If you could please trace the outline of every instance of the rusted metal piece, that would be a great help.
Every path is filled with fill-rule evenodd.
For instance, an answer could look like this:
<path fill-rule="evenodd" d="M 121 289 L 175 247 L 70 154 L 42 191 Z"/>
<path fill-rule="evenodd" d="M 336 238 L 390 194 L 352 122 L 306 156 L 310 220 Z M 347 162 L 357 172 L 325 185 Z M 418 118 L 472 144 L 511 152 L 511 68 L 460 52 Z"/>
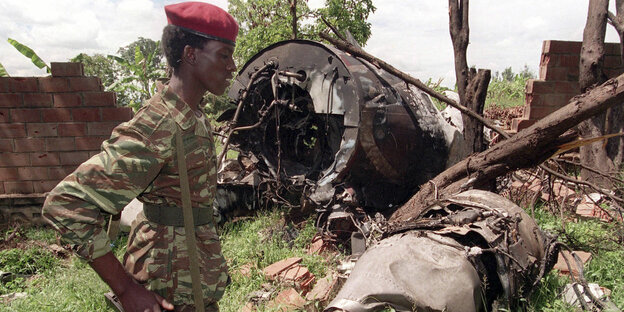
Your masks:
<path fill-rule="evenodd" d="M 318 209 L 330 211 L 334 204 L 351 206 L 355 197 L 357 206 L 383 211 L 402 203 L 423 183 L 463 157 L 461 134 L 444 120 L 429 99 L 421 90 L 409 87 L 401 80 L 365 61 L 329 46 L 314 41 L 295 40 L 276 43 L 258 53 L 241 70 L 228 93 L 231 99 L 242 104 L 231 142 L 234 148 L 246 155 L 253 154 L 258 160 L 257 167 L 265 182 L 274 184 L 272 198 L 285 197 L 292 205 L 299 205 L 302 196 Z M 351 203 L 342 203 L 338 197 L 347 189 L 352 190 Z M 269 70 L 258 71 L 270 63 L 277 64 Z M 226 112 L 220 119 L 229 120 L 232 112 Z"/>
<path fill-rule="evenodd" d="M 558 249 L 555 238 L 541 231 L 533 219 L 514 203 L 494 193 L 477 190 L 470 190 L 440 201 L 424 210 L 416 221 L 397 228 L 387 229 L 387 237 L 369 249 L 361 256 L 342 289 L 328 306 L 326 312 L 338 309 L 354 312 L 373 311 L 382 306 L 391 306 L 398 311 L 474 311 L 493 310 L 497 307 L 514 307 L 533 290 L 539 281 L 552 267 L 556 261 Z"/>

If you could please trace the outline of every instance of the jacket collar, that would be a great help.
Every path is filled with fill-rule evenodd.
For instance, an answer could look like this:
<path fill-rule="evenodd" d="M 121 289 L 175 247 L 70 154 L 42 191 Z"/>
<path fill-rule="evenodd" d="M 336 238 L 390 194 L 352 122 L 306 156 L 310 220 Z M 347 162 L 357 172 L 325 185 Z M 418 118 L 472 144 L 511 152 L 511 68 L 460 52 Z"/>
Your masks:
<path fill-rule="evenodd" d="M 190 106 L 181 99 L 174 93 L 169 90 L 169 85 L 162 85 L 162 89 L 157 87 L 160 91 L 160 95 L 164 102 L 170 109 L 172 117 L 177 124 L 184 130 L 186 130 L 195 125 L 196 121 L 197 121 L 192 110 L 191 110 Z"/>

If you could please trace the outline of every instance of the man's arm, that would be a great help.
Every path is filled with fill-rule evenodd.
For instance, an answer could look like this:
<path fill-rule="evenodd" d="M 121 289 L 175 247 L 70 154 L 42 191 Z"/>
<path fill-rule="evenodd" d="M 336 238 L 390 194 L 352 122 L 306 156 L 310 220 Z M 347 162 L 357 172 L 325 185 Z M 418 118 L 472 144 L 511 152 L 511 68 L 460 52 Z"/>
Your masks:
<path fill-rule="evenodd" d="M 155 293 L 148 290 L 141 285 L 135 282 L 131 276 L 127 273 L 119 261 L 111 251 L 102 256 L 94 259 L 88 263 L 95 270 L 102 279 L 112 290 L 121 302 L 125 312 L 142 311 L 161 311 L 161 307 L 167 310 L 173 310 L 174 306 L 163 298 Z"/>

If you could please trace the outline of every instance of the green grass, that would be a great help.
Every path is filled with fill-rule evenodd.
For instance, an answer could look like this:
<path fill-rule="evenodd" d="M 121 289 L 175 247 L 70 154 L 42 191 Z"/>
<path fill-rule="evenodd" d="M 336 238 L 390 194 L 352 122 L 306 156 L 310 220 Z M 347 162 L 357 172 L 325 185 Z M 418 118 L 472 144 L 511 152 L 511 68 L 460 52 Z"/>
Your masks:
<path fill-rule="evenodd" d="M 221 311 L 239 311 L 245 304 L 250 293 L 262 289 L 261 285 L 268 282 L 261 273 L 263 268 L 277 261 L 290 257 L 303 257 L 302 265 L 306 266 L 318 279 L 324 277 L 329 266 L 321 256 L 306 254 L 307 246 L 316 232 L 313 218 L 298 225 L 285 224 L 281 217 L 284 211 L 277 211 L 259 212 L 257 216 L 233 223 L 227 223 L 221 231 L 223 253 L 228 261 L 233 282 L 226 291 L 225 297 L 220 302 Z M 88 265 L 74 256 L 51 263 L 47 262 L 48 257 L 35 256 L 37 265 L 46 267 L 38 271 L 32 278 L 21 281 L 21 288 L 12 290 L 27 292 L 27 298 L 16 299 L 7 304 L 0 304 L 0 311 L 75 311 L 79 312 L 98 311 L 115 311 L 108 307 L 103 295 L 109 290 L 107 286 Z M 36 229 L 27 231 L 28 240 L 38 240 L 50 243 L 55 242 L 55 232 L 49 229 Z M 14 249 L 8 249 L 0 252 L 13 255 L 9 262 L 16 265 L 34 257 L 29 255 L 36 251 Z M 115 244 L 114 252 L 120 258 L 124 254 L 127 237 L 121 237 Z M 252 264 L 251 277 L 244 277 L 239 270 L 245 264 Z M 31 250 L 39 250 L 38 247 Z"/>
<path fill-rule="evenodd" d="M 303 266 L 307 267 L 317 278 L 323 278 L 327 272 L 328 265 L 320 255 L 308 255 L 306 251 L 309 243 L 316 232 L 314 225 L 314 218 L 309 219 L 299 226 L 288 225 L 284 226 L 280 210 L 266 213 L 259 214 L 255 218 L 228 224 L 224 227 L 223 242 L 223 248 L 224 256 L 228 261 L 232 278 L 232 283 L 228 288 L 220 304 L 221 311 L 239 311 L 246 303 L 250 293 L 262 289 L 262 284 L 267 282 L 262 273 L 262 269 L 271 264 L 280 260 L 291 257 L 301 257 Z M 240 274 L 240 268 L 246 265 L 251 265 L 251 270 L 249 278 Z"/>
<path fill-rule="evenodd" d="M 601 222 L 595 219 L 573 219 L 566 215 L 564 221 L 539 207 L 535 212 L 535 218 L 541 228 L 559 236 L 559 240 L 574 250 L 582 250 L 592 253 L 592 260 L 584 267 L 584 275 L 589 283 L 596 283 L 611 290 L 611 299 L 619 309 L 624 309 L 624 247 L 621 241 L 624 230 L 622 224 Z M 562 277 L 555 271 L 551 271 L 542 281 L 542 285 L 533 293 L 527 305 L 527 311 L 570 311 L 574 309 L 564 302 L 560 296 L 562 289 L 569 281 L 567 277 Z"/>
<path fill-rule="evenodd" d="M 337 265 L 337 259 L 327 260 L 317 255 L 308 255 L 306 251 L 309 243 L 317 231 L 314 225 L 314 216 L 298 225 L 284 224 L 283 215 L 288 212 L 279 209 L 272 211 L 259 211 L 256 216 L 226 224 L 221 230 L 223 252 L 229 264 L 232 281 L 220 303 L 221 312 L 240 311 L 247 301 L 249 294 L 262 289 L 263 284 L 269 283 L 262 274 L 262 269 L 277 261 L 294 256 L 303 258 L 302 262 L 318 279 L 328 274 L 328 269 Z M 0 304 L 0 311 L 115 311 L 108 307 L 103 295 L 109 289 L 88 265 L 74 256 L 50 262 L 50 254 L 41 248 L 41 243 L 48 244 L 55 242 L 55 233 L 48 229 L 33 229 L 20 232 L 22 238 L 32 248 L 16 250 L 7 249 L 0 251 L 0 263 L 9 263 L 0 265 L 0 270 L 10 270 L 35 273 L 34 277 L 22 279 L 13 291 L 24 291 L 28 297 L 14 300 L 7 304 Z M 624 229 L 621 224 L 600 222 L 594 219 L 574 219 L 565 215 L 563 220 L 538 206 L 534 211 L 534 217 L 543 229 L 558 235 L 560 241 L 575 249 L 593 253 L 593 259 L 585 266 L 585 275 L 588 282 L 598 284 L 611 290 L 611 299 L 620 309 L 624 309 L 624 248 L 623 243 Z M 561 291 L 568 281 L 567 277 L 560 277 L 555 270 L 546 275 L 541 284 L 518 311 L 570 311 L 574 309 L 560 298 Z M 122 238 L 115 243 L 114 253 L 120 258 L 125 250 L 126 238 Z M 239 270 L 244 266 L 251 266 L 250 276 L 243 276 Z M 14 287 L 5 283 L 1 286 L 5 288 Z M 261 306 L 258 311 L 270 310 Z M 279 290 L 280 285 L 272 284 Z"/>

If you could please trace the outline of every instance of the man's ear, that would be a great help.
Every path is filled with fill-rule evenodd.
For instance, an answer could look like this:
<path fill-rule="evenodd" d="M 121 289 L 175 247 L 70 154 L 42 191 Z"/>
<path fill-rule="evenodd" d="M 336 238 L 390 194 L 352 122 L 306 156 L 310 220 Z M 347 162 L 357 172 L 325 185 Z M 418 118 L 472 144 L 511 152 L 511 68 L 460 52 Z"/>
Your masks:
<path fill-rule="evenodd" d="M 191 45 L 186 45 L 184 48 L 182 56 L 183 61 L 189 64 L 194 65 L 195 65 L 196 59 L 196 49 L 190 46 Z"/>

